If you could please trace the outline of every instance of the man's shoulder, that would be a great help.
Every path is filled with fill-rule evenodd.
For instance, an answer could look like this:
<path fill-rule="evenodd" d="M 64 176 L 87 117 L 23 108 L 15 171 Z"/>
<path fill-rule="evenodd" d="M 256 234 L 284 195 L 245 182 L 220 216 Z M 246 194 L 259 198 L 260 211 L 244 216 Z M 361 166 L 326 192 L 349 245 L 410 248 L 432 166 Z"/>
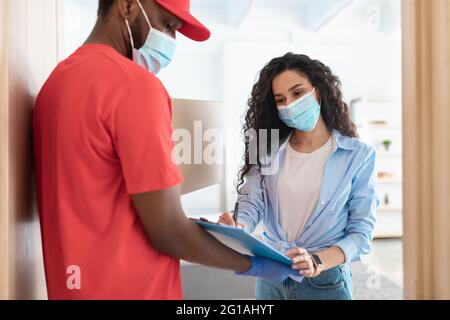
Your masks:
<path fill-rule="evenodd" d="M 166 93 L 164 86 L 158 78 L 147 70 L 137 64 L 131 60 L 118 54 L 113 54 L 107 51 L 108 52 L 103 52 L 109 61 L 111 69 L 109 73 L 115 73 L 113 78 L 118 82 L 123 85 L 128 87 L 132 91 L 137 91 L 141 89 L 149 89 L 160 90 Z"/>
<path fill-rule="evenodd" d="M 36 101 L 36 106 L 44 105 L 45 108 L 53 108 L 59 105 L 54 101 L 72 101 L 84 95 L 88 95 L 90 99 L 80 99 L 89 103 L 100 102 L 106 102 L 97 104 L 105 109 L 115 109 L 117 105 L 128 99 L 154 100 L 158 99 L 167 101 L 171 100 L 161 81 L 149 72 L 129 59 L 121 55 L 113 49 L 105 46 L 93 46 L 79 49 L 56 67 L 41 89 Z"/>
<path fill-rule="evenodd" d="M 159 90 L 166 92 L 160 80 L 152 74 L 115 50 L 111 46 L 97 44 L 82 46 L 69 57 L 60 63 L 53 72 L 51 78 L 55 82 L 59 82 L 64 79 L 74 83 L 70 80 L 81 78 L 83 82 L 78 82 L 82 87 L 97 86 L 100 84 L 103 91 L 109 94 L 117 94 L 133 92 L 142 88 L 147 88 Z"/>

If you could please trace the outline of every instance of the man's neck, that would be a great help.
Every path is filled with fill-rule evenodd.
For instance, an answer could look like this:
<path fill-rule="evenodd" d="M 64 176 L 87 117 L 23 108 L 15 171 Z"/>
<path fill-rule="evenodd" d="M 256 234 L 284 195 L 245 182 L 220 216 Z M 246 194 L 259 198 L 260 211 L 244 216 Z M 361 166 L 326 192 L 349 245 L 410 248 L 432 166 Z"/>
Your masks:
<path fill-rule="evenodd" d="M 118 26 L 116 22 L 112 21 L 112 19 L 98 19 L 91 33 L 87 39 L 84 44 L 102 44 L 110 46 L 120 53 L 122 55 L 126 57 L 131 58 L 132 54 L 132 50 L 130 40 L 128 34 L 124 35 L 123 29 Z"/>

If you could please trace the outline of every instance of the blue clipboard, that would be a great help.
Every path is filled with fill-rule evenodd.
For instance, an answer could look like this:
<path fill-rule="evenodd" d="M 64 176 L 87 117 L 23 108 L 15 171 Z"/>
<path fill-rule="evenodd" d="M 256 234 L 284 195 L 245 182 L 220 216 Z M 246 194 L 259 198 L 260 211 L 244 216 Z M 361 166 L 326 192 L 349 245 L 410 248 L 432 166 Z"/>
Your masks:
<path fill-rule="evenodd" d="M 242 254 L 261 257 L 291 266 L 292 262 L 290 258 L 269 246 L 260 240 L 241 229 L 233 227 L 221 225 L 205 221 L 195 221 L 196 223 L 207 231 L 219 241 L 228 247 Z"/>

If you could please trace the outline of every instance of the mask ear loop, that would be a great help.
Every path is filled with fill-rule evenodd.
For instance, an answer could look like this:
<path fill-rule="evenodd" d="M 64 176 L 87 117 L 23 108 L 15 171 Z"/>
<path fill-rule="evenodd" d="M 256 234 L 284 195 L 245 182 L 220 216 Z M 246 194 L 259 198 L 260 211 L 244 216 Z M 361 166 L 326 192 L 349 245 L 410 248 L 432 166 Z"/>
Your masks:
<path fill-rule="evenodd" d="M 316 87 L 314 87 L 313 92 L 312 90 L 311 95 L 313 95 L 315 93 L 316 89 Z M 318 102 L 321 108 L 322 105 L 321 100 L 321 98 Z"/>
<path fill-rule="evenodd" d="M 132 34 L 130 25 L 128 20 L 126 19 L 125 18 L 125 23 L 126 23 L 132 47 L 133 51 L 135 49 L 134 40 Z M 136 0 L 150 28 L 150 30 L 153 29 L 153 28 L 147 15 L 142 5 L 139 0 Z"/>
<path fill-rule="evenodd" d="M 130 39 L 130 42 L 133 50 L 135 49 L 134 42 L 131 30 L 130 25 L 127 19 L 125 19 L 125 21 L 128 31 Z"/>
<path fill-rule="evenodd" d="M 147 15 L 140 1 L 138 0 L 135 1 L 138 3 L 138 4 L 148 24 L 150 28 L 150 32 L 153 28 Z"/>

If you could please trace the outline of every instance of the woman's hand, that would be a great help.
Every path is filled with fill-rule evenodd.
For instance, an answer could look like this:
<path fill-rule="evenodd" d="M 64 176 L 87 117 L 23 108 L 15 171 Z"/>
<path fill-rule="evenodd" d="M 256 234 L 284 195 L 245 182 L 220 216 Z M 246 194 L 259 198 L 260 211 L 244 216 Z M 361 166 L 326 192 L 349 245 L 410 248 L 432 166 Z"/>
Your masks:
<path fill-rule="evenodd" d="M 313 263 L 311 255 L 303 248 L 294 248 L 287 251 L 286 254 L 288 257 L 292 259 L 293 265 L 293 270 L 298 270 L 301 275 L 308 278 L 313 278 L 319 276 L 323 270 L 320 268 L 316 268 Z"/>
<path fill-rule="evenodd" d="M 265 258 L 259 257 L 249 257 L 252 263 L 252 267 L 247 271 L 243 273 L 237 273 L 237 275 L 246 276 L 250 276 L 262 278 L 267 280 L 281 283 L 285 281 L 291 275 L 296 276 L 297 272 L 287 265 L 270 260 Z"/>
<path fill-rule="evenodd" d="M 219 224 L 235 227 L 243 229 L 245 228 L 245 225 L 236 223 L 236 221 L 234 221 L 233 216 L 234 215 L 232 212 L 229 212 L 222 214 L 219 219 Z"/>

